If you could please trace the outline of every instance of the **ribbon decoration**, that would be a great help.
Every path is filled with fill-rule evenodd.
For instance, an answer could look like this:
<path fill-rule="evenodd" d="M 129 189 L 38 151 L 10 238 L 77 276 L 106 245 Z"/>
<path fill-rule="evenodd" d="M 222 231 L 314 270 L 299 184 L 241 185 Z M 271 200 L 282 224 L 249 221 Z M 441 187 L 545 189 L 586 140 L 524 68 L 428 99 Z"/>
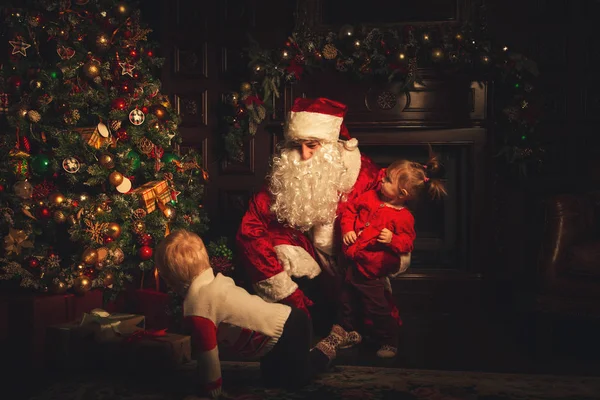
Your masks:
<path fill-rule="evenodd" d="M 18 230 L 13 228 L 9 228 L 9 234 L 4 237 L 4 247 L 8 254 L 14 253 L 18 256 L 21 252 L 22 248 L 33 248 L 33 243 L 27 239 L 29 235 L 23 230 Z"/>
<path fill-rule="evenodd" d="M 139 330 L 135 332 L 131 335 L 126 338 L 126 343 L 135 343 L 147 338 L 155 340 L 158 338 L 165 337 L 167 334 L 167 328 L 159 330 Z"/>
<path fill-rule="evenodd" d="M 138 325 L 143 321 L 143 317 L 135 314 L 119 314 L 121 313 L 112 314 L 100 308 L 96 308 L 84 314 L 80 323 L 80 327 L 90 328 L 94 333 L 96 341 L 107 341 L 119 336 L 125 336 L 134 333 L 139 329 Z M 131 323 L 125 323 L 129 321 Z"/>

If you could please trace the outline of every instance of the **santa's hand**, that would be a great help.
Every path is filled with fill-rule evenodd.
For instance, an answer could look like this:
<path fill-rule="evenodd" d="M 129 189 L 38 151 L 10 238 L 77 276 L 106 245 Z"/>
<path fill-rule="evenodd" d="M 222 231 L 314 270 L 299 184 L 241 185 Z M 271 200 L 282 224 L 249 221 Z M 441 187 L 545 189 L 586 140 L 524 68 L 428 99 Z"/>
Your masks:
<path fill-rule="evenodd" d="M 390 243 L 392 239 L 392 232 L 386 228 L 383 228 L 378 236 L 377 241 L 381 243 Z"/>
<path fill-rule="evenodd" d="M 357 236 L 355 231 L 350 231 L 343 235 L 343 243 L 347 246 L 348 246 L 356 242 Z"/>

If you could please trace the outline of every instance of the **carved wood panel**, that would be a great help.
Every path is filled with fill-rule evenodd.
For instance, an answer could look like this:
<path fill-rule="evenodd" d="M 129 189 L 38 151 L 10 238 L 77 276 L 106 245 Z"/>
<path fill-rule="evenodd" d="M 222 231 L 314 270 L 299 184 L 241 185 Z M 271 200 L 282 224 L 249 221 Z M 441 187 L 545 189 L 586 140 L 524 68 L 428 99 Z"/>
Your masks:
<path fill-rule="evenodd" d="M 174 54 L 173 61 L 174 69 L 173 73 L 178 77 L 185 78 L 209 78 L 208 61 L 208 46 L 207 42 L 203 42 L 187 47 L 176 47 L 174 50 Z"/>
<path fill-rule="evenodd" d="M 208 91 L 204 90 L 203 92 L 197 93 L 175 94 L 174 96 L 176 109 L 181 118 L 181 127 L 208 126 L 209 123 L 208 118 L 209 113 L 208 110 Z"/>

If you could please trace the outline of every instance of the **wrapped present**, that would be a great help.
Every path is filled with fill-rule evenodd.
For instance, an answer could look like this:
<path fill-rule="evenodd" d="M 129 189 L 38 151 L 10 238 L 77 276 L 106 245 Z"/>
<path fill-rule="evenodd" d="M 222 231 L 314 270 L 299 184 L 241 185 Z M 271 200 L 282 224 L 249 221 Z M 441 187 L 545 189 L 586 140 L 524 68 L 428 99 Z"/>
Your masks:
<path fill-rule="evenodd" d="M 8 326 L 10 327 L 8 340 L 12 344 L 3 355 L 5 360 L 10 360 L 11 364 L 16 367 L 37 368 L 43 366 L 48 327 L 74 320 L 80 320 L 84 313 L 96 308 L 102 307 L 103 301 L 102 290 L 92 290 L 81 296 L 76 296 L 72 294 L 63 294 L 57 295 L 30 293 L 15 294 L 7 298 L 9 318 Z"/>
<path fill-rule="evenodd" d="M 129 314 L 110 314 L 101 309 L 95 309 L 90 312 L 84 314 L 82 318 L 68 322 L 49 326 L 46 332 L 46 362 L 48 366 L 63 368 L 71 368 L 94 367 L 113 364 L 115 361 L 123 358 L 122 349 L 124 339 L 145 328 L 145 319 L 143 315 Z"/>
<path fill-rule="evenodd" d="M 84 141 L 90 146 L 99 149 L 109 143 L 112 147 L 116 147 L 116 143 L 113 141 L 104 124 L 101 123 L 94 127 L 85 127 L 73 128 L 73 130 L 79 133 Z"/>
<path fill-rule="evenodd" d="M 145 317 L 142 315 L 117 313 L 111 314 L 102 309 L 95 309 L 88 313 L 84 313 L 80 323 L 80 328 L 92 332 L 96 341 L 101 342 L 115 340 L 132 335 L 134 332 L 145 329 Z"/>
<path fill-rule="evenodd" d="M 166 179 L 161 181 L 154 181 L 148 182 L 134 190 L 132 194 L 139 196 L 142 205 L 148 213 L 153 212 L 157 207 L 162 208 L 171 200 L 171 194 Z"/>
<path fill-rule="evenodd" d="M 173 368 L 191 361 L 191 340 L 190 336 L 172 333 L 167 333 L 166 329 L 161 330 L 149 330 L 136 332 L 125 340 L 124 345 L 127 349 L 129 368 L 140 370 L 140 368 L 165 369 Z"/>

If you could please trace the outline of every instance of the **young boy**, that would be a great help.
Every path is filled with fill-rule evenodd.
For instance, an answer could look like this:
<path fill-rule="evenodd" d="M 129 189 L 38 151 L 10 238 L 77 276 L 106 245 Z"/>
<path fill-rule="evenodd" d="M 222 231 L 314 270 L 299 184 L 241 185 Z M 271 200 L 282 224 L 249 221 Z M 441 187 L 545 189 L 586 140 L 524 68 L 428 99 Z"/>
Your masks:
<path fill-rule="evenodd" d="M 311 352 L 311 323 L 304 312 L 279 303 L 269 303 L 237 286 L 232 279 L 219 273 L 214 275 L 204 243 L 198 235 L 184 230 L 173 231 L 156 248 L 155 262 L 160 274 L 169 286 L 184 297 L 183 312 L 185 325 L 191 334 L 194 353 L 198 363 L 199 395 L 214 397 L 220 396 L 222 383 L 219 355 L 219 346 L 225 346 L 245 358 L 260 358 L 262 378 L 267 386 L 280 386 L 293 389 L 307 384 L 316 371 L 323 370 L 335 355 L 331 350 L 331 339 L 326 343 L 320 343 Z M 339 344 L 344 338 L 339 338 L 333 345 Z"/>

